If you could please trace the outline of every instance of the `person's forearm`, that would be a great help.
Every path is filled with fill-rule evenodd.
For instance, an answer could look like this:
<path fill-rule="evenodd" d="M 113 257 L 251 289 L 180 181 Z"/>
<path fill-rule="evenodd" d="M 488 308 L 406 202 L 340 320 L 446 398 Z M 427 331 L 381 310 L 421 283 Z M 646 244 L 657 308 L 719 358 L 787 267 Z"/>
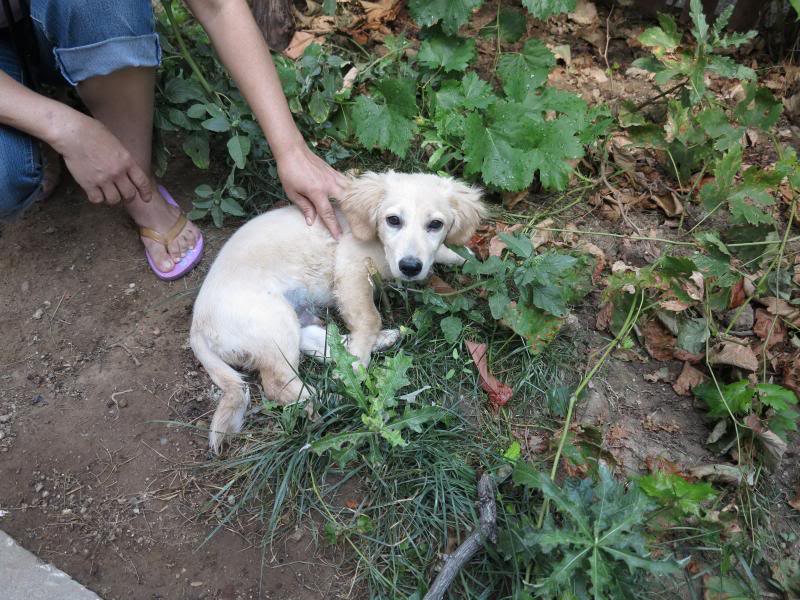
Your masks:
<path fill-rule="evenodd" d="M 79 113 L 66 105 L 41 95 L 27 88 L 0 70 L 0 123 L 17 129 L 45 142 L 59 152 L 62 140 L 76 132 L 68 133 L 70 129 L 75 128 L 75 118 Z"/>
<path fill-rule="evenodd" d="M 305 144 L 293 120 L 266 43 L 245 0 L 185 0 L 191 11 L 207 32 L 221 61 L 226 67 L 250 106 L 266 136 L 275 157 L 280 160 L 282 156 Z"/>

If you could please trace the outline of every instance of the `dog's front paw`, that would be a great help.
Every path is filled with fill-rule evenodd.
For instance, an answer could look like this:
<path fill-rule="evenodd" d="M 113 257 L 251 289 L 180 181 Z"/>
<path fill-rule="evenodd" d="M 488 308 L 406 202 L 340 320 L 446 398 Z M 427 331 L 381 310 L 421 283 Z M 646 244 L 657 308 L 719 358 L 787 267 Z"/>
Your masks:
<path fill-rule="evenodd" d="M 209 432 L 209 448 L 215 454 L 219 454 L 225 439 L 226 435 L 237 433 L 242 430 L 246 406 L 242 407 L 231 407 L 219 406 L 213 417 Z"/>
<path fill-rule="evenodd" d="M 380 331 L 373 347 L 373 352 L 380 352 L 388 349 L 396 344 L 399 340 L 401 336 L 401 333 L 399 329 L 385 329 Z"/>

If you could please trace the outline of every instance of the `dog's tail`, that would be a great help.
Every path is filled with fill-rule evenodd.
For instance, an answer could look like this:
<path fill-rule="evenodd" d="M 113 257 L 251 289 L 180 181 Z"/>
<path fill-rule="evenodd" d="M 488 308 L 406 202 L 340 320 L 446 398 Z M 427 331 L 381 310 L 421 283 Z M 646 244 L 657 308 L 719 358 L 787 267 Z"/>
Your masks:
<path fill-rule="evenodd" d="M 249 391 L 241 375 L 212 350 L 204 334 L 193 327 L 190 334 L 190 344 L 196 356 L 208 373 L 213 382 L 222 390 L 222 396 L 213 417 L 209 433 L 209 446 L 213 452 L 219 453 L 226 433 L 236 433 L 241 430 L 246 409 L 249 404 Z"/>

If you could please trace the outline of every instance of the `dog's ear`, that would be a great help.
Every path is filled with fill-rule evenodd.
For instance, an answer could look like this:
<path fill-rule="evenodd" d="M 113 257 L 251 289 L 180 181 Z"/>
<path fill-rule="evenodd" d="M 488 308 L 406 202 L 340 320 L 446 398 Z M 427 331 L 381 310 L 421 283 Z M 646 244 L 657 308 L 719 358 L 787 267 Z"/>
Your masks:
<path fill-rule="evenodd" d="M 482 190 L 455 180 L 448 199 L 455 218 L 446 239 L 446 243 L 454 245 L 465 245 L 474 234 L 482 219 L 487 217 L 488 211 L 482 200 Z"/>
<path fill-rule="evenodd" d="M 368 241 L 375 239 L 377 234 L 377 214 L 378 208 L 386 193 L 386 175 L 373 172 L 369 172 L 350 180 L 350 186 L 345 196 L 340 202 L 340 206 L 347 220 L 353 235 L 357 240 Z"/>

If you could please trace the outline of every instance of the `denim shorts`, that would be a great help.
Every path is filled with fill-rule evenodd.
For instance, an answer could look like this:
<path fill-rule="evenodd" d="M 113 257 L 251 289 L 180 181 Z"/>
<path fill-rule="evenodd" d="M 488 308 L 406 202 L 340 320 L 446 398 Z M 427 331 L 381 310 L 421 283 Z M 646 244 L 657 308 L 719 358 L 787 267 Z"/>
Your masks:
<path fill-rule="evenodd" d="M 154 28 L 154 16 L 150 0 L 30 0 L 30 17 L 40 53 L 39 72 L 48 82 L 66 84 L 74 86 L 89 78 L 108 74 L 129 67 L 157 67 L 161 58 L 159 39 Z M 42 174 L 38 142 L 22 132 L 0 124 L 0 220 L 9 220 L 19 215 L 38 197 Z M 20 82 L 25 83 L 21 64 L 12 42 L 10 30 L 0 28 L 0 70 Z"/>

